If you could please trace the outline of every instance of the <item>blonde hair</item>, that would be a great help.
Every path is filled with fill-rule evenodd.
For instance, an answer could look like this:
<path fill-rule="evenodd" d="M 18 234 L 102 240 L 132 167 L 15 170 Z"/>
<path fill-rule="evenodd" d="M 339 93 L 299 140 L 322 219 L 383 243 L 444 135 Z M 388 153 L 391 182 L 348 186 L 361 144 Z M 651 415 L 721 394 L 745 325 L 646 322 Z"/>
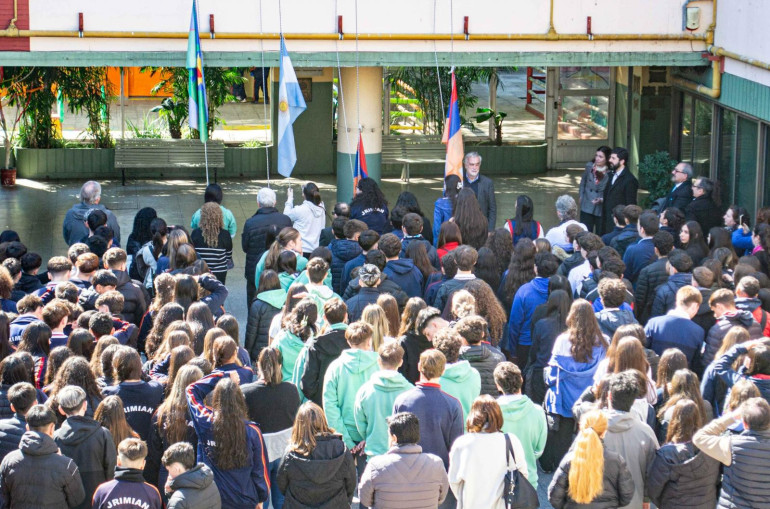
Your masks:
<path fill-rule="evenodd" d="M 456 292 L 452 297 L 452 305 L 451 309 L 454 316 L 458 320 L 467 316 L 476 315 L 476 299 L 469 291 L 462 289 Z"/>
<path fill-rule="evenodd" d="M 606 432 L 608 423 L 605 415 L 600 410 L 594 410 L 585 414 L 581 420 L 580 431 L 574 442 L 574 451 L 569 474 L 569 497 L 579 504 L 588 504 L 603 492 L 604 457 L 603 452 L 603 445 L 600 437 Z"/>
<path fill-rule="evenodd" d="M 384 339 L 389 330 L 388 320 L 384 310 L 379 304 L 369 304 L 364 309 L 361 316 L 361 321 L 368 323 L 372 328 L 373 333 L 372 338 L 372 351 L 378 351 L 379 347 L 384 343 Z"/>
<path fill-rule="evenodd" d="M 322 408 L 311 401 L 308 401 L 299 407 L 292 430 L 292 433 L 288 445 L 289 450 L 303 456 L 308 456 L 312 453 L 316 446 L 316 436 L 327 436 L 332 434 L 336 431 L 328 426 L 325 414 Z"/>
<path fill-rule="evenodd" d="M 199 226 L 204 240 L 208 246 L 214 248 L 218 247 L 218 237 L 220 232 L 224 226 L 224 222 L 222 210 L 218 204 L 214 202 L 207 202 L 201 208 Z"/>

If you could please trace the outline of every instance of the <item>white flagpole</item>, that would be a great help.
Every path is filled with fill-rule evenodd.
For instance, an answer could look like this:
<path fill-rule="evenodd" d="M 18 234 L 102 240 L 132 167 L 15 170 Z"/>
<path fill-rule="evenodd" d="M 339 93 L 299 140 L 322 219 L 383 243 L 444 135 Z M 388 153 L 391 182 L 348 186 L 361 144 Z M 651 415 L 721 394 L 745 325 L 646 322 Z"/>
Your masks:
<path fill-rule="evenodd" d="M 208 141 L 204 142 L 204 154 L 205 162 L 206 172 L 207 188 L 209 184 L 209 170 L 208 166 L 207 149 L 207 142 Z"/>

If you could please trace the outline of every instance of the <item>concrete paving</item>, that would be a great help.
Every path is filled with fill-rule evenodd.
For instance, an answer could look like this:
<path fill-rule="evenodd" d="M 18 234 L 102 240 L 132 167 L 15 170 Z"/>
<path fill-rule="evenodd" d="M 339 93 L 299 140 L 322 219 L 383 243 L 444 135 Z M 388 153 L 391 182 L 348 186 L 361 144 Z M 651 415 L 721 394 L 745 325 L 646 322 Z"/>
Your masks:
<path fill-rule="evenodd" d="M 18 179 L 16 189 L 0 188 L 0 230 L 15 229 L 29 249 L 40 254 L 44 261 L 52 256 L 66 254 L 67 246 L 62 236 L 61 226 L 66 212 L 74 204 L 82 182 L 47 182 Z M 170 224 L 182 224 L 188 227 L 191 216 L 202 203 L 205 180 L 149 180 L 131 181 L 124 187 L 117 181 L 104 181 L 102 203 L 115 213 L 120 223 L 122 241 L 124 245 L 131 231 L 135 213 L 142 207 L 152 207 Z M 497 227 L 514 215 L 515 198 L 520 194 L 527 194 L 533 199 L 536 219 L 547 229 L 558 224 L 553 204 L 559 195 L 569 193 L 575 197 L 581 172 L 560 170 L 527 177 L 495 178 L 496 193 L 498 209 Z M 241 342 L 245 328 L 247 312 L 245 300 L 245 280 L 243 276 L 245 256 L 240 246 L 240 232 L 245 220 L 256 212 L 256 196 L 258 189 L 266 185 L 265 180 L 226 180 L 220 182 L 224 190 L 225 198 L 223 204 L 235 214 L 239 230 L 234 241 L 234 258 L 235 264 L 227 283 L 230 293 L 225 306 L 227 311 L 235 315 L 241 325 Z M 434 200 L 441 195 L 442 179 L 437 178 L 413 178 L 408 185 L 395 178 L 383 181 L 382 187 L 389 201 L 394 204 L 399 193 L 408 189 L 416 194 L 427 217 L 432 218 Z M 300 195 L 299 187 L 306 180 L 294 179 L 272 180 L 272 186 L 278 193 L 278 208 L 282 208 L 286 198 L 286 189 L 291 186 L 295 187 L 295 197 Z M 328 211 L 333 208 L 336 189 L 333 175 L 316 178 Z M 541 474 L 539 486 L 541 507 L 549 507 L 545 490 L 550 480 L 550 475 Z"/>

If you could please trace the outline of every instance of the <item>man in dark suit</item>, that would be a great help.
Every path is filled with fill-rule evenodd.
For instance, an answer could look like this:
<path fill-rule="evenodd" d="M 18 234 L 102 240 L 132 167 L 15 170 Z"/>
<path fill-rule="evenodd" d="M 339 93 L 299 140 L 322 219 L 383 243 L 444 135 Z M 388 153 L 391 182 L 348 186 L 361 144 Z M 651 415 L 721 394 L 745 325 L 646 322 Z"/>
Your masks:
<path fill-rule="evenodd" d="M 667 208 L 671 207 L 675 207 L 684 212 L 685 209 L 693 199 L 692 179 L 693 175 L 693 169 L 691 165 L 681 161 L 672 171 L 672 180 L 674 187 L 667 197 L 661 212 Z"/>
<path fill-rule="evenodd" d="M 481 210 L 487 218 L 488 222 L 488 231 L 494 231 L 496 223 L 496 204 L 494 186 L 493 182 L 490 178 L 480 175 L 481 156 L 476 152 L 470 152 L 464 156 L 464 186 L 469 187 L 474 191 L 478 200 Z"/>
<path fill-rule="evenodd" d="M 613 169 L 608 178 L 610 179 L 604 191 L 602 207 L 602 214 L 604 226 L 603 232 L 608 232 L 613 229 L 612 212 L 615 206 L 620 205 L 637 205 L 637 193 L 639 184 L 637 179 L 626 166 L 629 156 L 628 152 L 625 148 L 619 147 L 613 150 L 610 157 L 610 164 Z"/>

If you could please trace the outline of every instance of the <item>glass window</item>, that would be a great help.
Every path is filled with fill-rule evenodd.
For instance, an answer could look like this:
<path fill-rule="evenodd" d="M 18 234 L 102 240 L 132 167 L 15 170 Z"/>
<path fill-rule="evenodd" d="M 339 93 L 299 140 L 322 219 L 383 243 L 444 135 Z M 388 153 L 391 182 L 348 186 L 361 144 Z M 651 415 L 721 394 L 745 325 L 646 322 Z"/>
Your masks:
<path fill-rule="evenodd" d="M 753 212 L 756 207 L 756 182 L 758 135 L 758 123 L 740 116 L 738 121 L 736 161 L 735 172 L 735 195 L 734 202 Z"/>
<path fill-rule="evenodd" d="M 764 153 L 764 189 L 762 206 L 770 206 L 770 126 L 765 126 Z"/>
<path fill-rule="evenodd" d="M 608 114 L 609 96 L 562 96 L 558 112 L 558 140 L 604 140 L 608 138 Z"/>
<path fill-rule="evenodd" d="M 693 150 L 692 154 L 692 164 L 696 176 L 709 176 L 710 172 L 711 139 L 712 131 L 712 116 L 713 108 L 711 103 L 695 100 L 695 118 L 692 139 Z"/>
<path fill-rule="evenodd" d="M 717 169 L 717 179 L 720 184 L 722 201 L 727 204 L 735 203 L 733 197 L 733 183 L 735 160 L 736 155 L 735 146 L 735 139 L 737 124 L 737 117 L 735 113 L 727 110 L 722 109 L 720 112 L 721 122 L 718 151 L 719 155 L 719 161 Z"/>
<path fill-rule="evenodd" d="M 680 146 L 680 161 L 692 163 L 693 139 L 692 126 L 693 122 L 692 115 L 692 111 L 693 97 L 687 94 L 683 94 L 682 101 L 682 106 L 680 122 L 681 127 Z"/>
<path fill-rule="evenodd" d="M 593 89 L 610 89 L 610 67 L 560 67 L 560 89 L 572 90 Z"/>

